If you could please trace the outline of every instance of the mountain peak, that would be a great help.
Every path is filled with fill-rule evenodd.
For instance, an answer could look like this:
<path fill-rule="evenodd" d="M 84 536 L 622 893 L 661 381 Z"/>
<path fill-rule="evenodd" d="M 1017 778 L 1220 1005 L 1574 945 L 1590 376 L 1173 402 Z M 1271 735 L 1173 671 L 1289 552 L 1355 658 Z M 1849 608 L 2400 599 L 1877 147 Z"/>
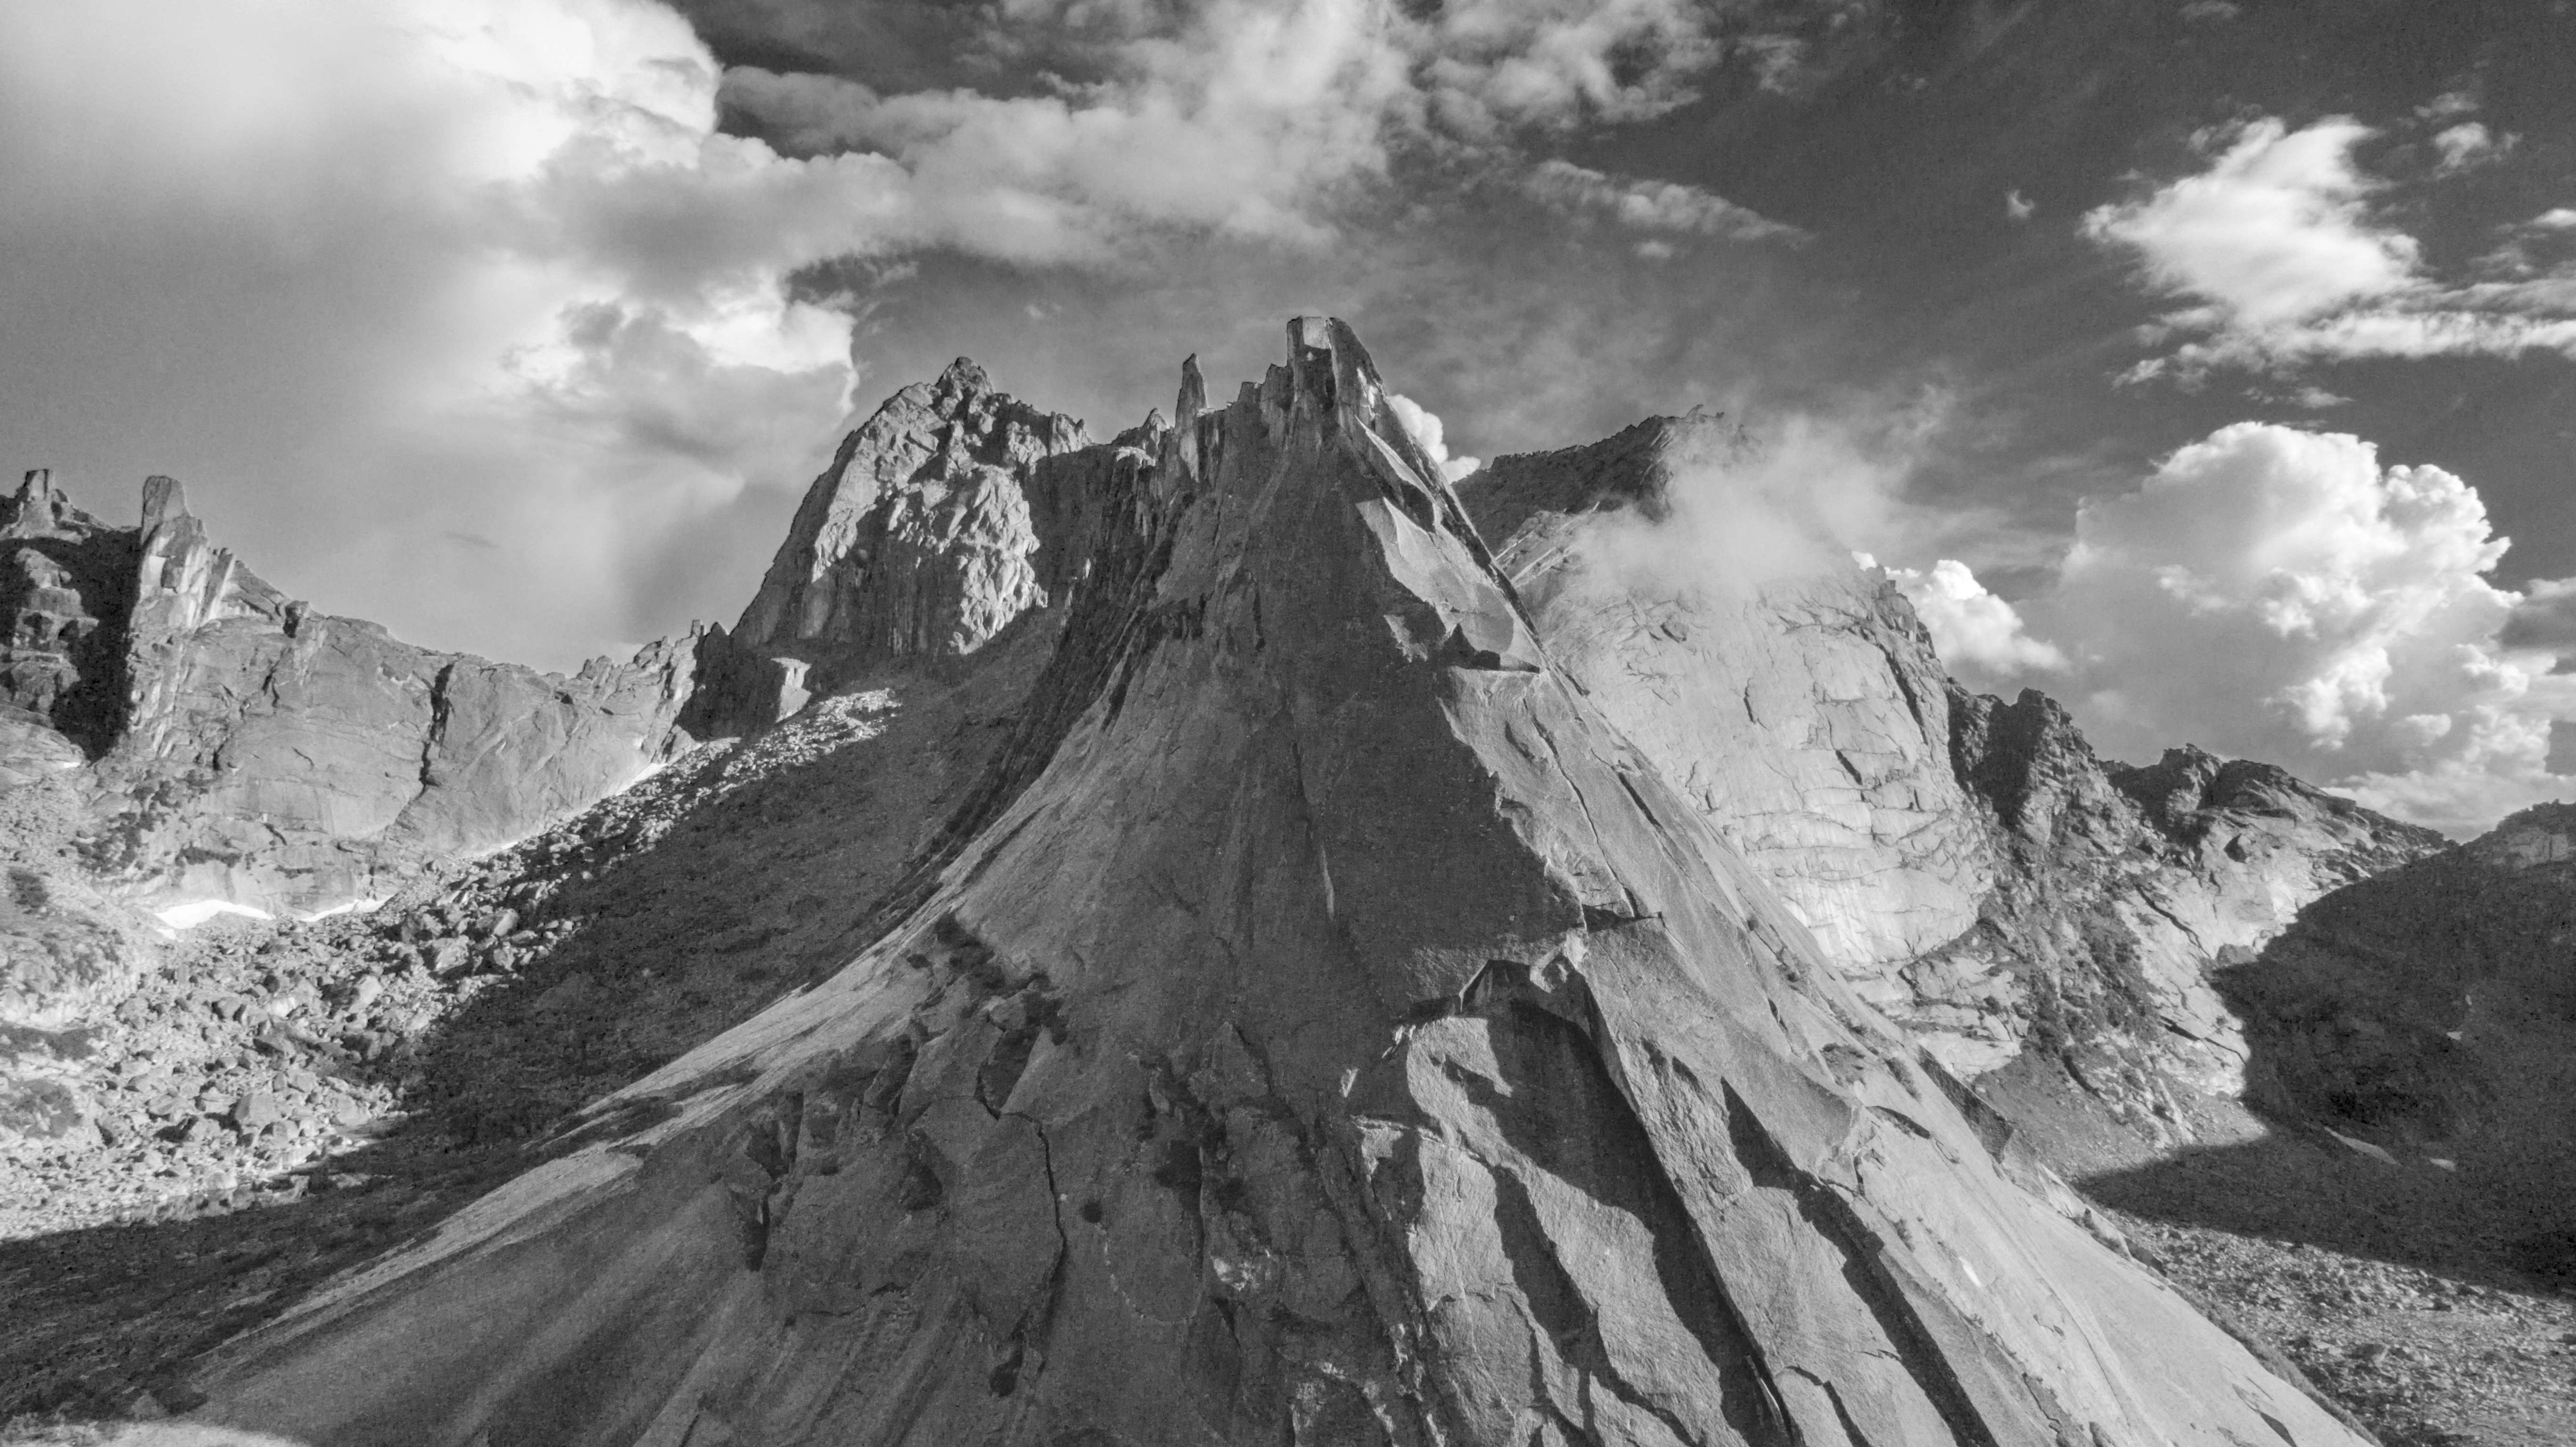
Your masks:
<path fill-rule="evenodd" d="M 978 396 L 995 390 L 982 366 L 969 357 L 959 356 L 946 367 L 932 385 L 935 394 L 943 397 L 960 398 Z"/>

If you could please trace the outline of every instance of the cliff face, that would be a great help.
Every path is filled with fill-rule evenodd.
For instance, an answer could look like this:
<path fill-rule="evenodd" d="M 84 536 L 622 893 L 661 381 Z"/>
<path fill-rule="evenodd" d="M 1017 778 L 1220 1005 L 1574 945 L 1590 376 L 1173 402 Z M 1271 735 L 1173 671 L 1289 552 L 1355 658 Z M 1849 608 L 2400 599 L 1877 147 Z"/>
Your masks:
<path fill-rule="evenodd" d="M 502 845 L 631 782 L 686 741 L 673 725 L 691 690 L 695 651 L 689 640 L 659 642 L 623 665 L 597 660 L 572 679 L 403 644 L 374 624 L 316 613 L 282 595 L 209 538 L 173 479 L 148 480 L 138 529 L 113 529 L 73 509 L 33 473 L 0 528 L 18 546 L 13 565 L 22 587 L 0 593 L 0 621 L 10 641 L 0 667 L 10 744 L 0 769 L 25 784 L 49 779 L 77 797 L 75 828 L 88 866 L 109 887 L 154 906 L 213 900 L 270 911 L 313 911 L 388 893 L 425 861 Z"/>
<path fill-rule="evenodd" d="M 2440 848 L 2439 838 L 2325 795 L 2272 768 L 2178 749 L 2155 767 L 2131 770 L 2097 760 L 2064 710 L 2034 691 L 2009 704 L 1952 686 L 1910 606 L 1877 569 L 1838 566 L 1749 582 L 1632 565 L 1618 538 L 1670 512 L 1679 472 L 1740 464 L 1751 444 L 1719 418 L 1653 419 L 1592 446 L 1500 460 L 1461 486 L 1558 665 L 1800 915 L 1854 991 L 1906 1027 L 1953 1073 L 1972 1078 L 2016 1063 L 2066 1074 L 2103 1110 L 2161 1142 L 2183 1127 L 2175 1091 L 2233 1098 L 2242 1088 L 2246 1049 L 2239 1020 L 2210 985 L 2210 972 L 2260 946 L 2320 894 Z"/>
<path fill-rule="evenodd" d="M 122 630 L 113 624 L 131 609 L 136 577 L 136 536 L 81 513 L 52 484 L 50 471 L 29 471 L 17 495 L 0 501 L 0 546 L 8 555 L 0 570 L 0 616 L 8 629 L 0 645 L 0 788 L 33 781 L 102 753 L 116 737 L 123 706 Z"/>
<path fill-rule="evenodd" d="M 994 390 L 980 367 L 962 358 L 932 383 L 905 388 L 844 439 L 830 467 L 810 487 L 764 580 L 731 637 L 752 655 L 778 661 L 778 685 L 805 696 L 870 665 L 974 652 L 1022 611 L 1047 599 L 1034 562 L 1040 539 L 1027 487 L 1034 463 L 1090 445 L 1078 420 L 1028 407 Z"/>
<path fill-rule="evenodd" d="M 1755 585 L 1714 579 L 1699 587 L 1600 563 L 1602 529 L 1664 514 L 1676 457 L 1723 457 L 1748 445 L 1720 418 L 1652 419 L 1599 444 L 1536 456 L 1502 458 L 1463 485 L 1463 494 L 1561 666 L 1789 901 L 1849 979 L 1883 1005 L 1897 1001 L 1881 984 L 1892 970 L 1968 930 L 1992 878 L 1984 834 L 1950 766 L 1945 678 L 1910 608 L 1884 579 L 1852 569 Z"/>
<path fill-rule="evenodd" d="M 1300 320 L 1286 365 L 1215 410 L 1189 368 L 1174 423 L 1068 459 L 1080 542 L 1043 619 L 1054 647 L 977 782 L 923 841 L 870 938 L 836 972 L 586 1112 L 548 1145 L 549 1162 L 217 1356 L 201 1419 L 336 1443 L 1028 1442 L 2031 1444 L 2358 1439 L 2129 1261 L 2008 1177 L 1904 1039 L 1847 989 L 1794 912 L 1566 669 L 1422 451 L 1393 419 L 1367 355 L 1341 324 Z"/>

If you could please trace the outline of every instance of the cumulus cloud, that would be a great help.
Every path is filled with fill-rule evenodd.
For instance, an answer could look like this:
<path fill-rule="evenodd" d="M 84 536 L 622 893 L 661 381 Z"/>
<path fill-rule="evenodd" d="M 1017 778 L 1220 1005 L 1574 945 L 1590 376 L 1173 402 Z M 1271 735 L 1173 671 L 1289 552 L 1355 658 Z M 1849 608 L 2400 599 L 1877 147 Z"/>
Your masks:
<path fill-rule="evenodd" d="M 1443 479 L 1454 482 L 1475 472 L 1482 465 L 1479 458 L 1462 455 L 1453 457 L 1446 447 L 1444 425 L 1439 417 L 1405 396 L 1389 393 L 1386 399 L 1390 407 L 1430 458 L 1440 467 Z"/>
<path fill-rule="evenodd" d="M 2396 814 L 2457 832 L 2477 830 L 2520 805 L 2576 792 L 2576 780 L 2552 771 L 2552 724 L 2576 718 L 2576 676 L 2552 672 L 2555 650 L 2576 650 L 2576 580 L 2537 585 L 2525 595 L 2496 587 L 2489 577 L 2505 550 L 2472 486 L 2436 466 L 2382 467 L 2374 447 L 2356 437 L 2240 422 L 2174 453 L 2134 492 L 2085 504 L 2054 588 L 2021 607 L 2033 630 L 2065 652 L 2070 701 L 2098 747 L 2115 756 L 2145 758 L 2181 741 L 2281 764 Z M 1949 587 L 1964 594 L 1974 587 L 1963 568 Z"/>
<path fill-rule="evenodd" d="M 1911 603 L 1930 634 L 1942 661 L 1963 678 L 2012 676 L 2036 672 L 2060 672 L 2067 667 L 2067 658 L 2057 647 L 2029 636 L 2022 616 L 2012 603 L 1989 592 L 1964 562 L 1942 558 L 1929 570 L 1894 568 L 1885 570 Z M 1863 565 L 1874 565 L 1874 559 L 1862 554 Z"/>
<path fill-rule="evenodd" d="M 1629 229 L 1669 235 L 1702 235 L 1742 241 L 1804 239 L 1804 233 L 1704 189 L 1673 182 L 1616 176 L 1551 158 L 1532 169 L 1523 182 L 1528 194 L 1553 207 L 1573 214 L 1603 216 Z"/>
<path fill-rule="evenodd" d="M 2170 376 L 2191 382 L 2218 365 L 2277 371 L 2316 361 L 2556 351 L 2576 357 L 2576 273 L 2461 283 L 2443 282 L 2425 271 L 2420 243 L 2372 210 L 2371 199 L 2387 185 L 2361 170 L 2353 152 L 2375 132 L 2353 119 L 2336 116 L 2294 131 L 2274 117 L 2203 134 L 2201 147 L 2215 152 L 2208 169 L 2162 186 L 2142 198 L 2094 208 L 2082 221 L 2087 238 L 2132 257 L 2150 287 L 2192 303 L 2161 318 L 2156 336 L 2183 339 L 2171 352 L 2139 363 L 2125 380 Z M 2474 121 L 2447 128 L 2434 138 L 2449 171 L 2501 154 L 2505 146 Z"/>
<path fill-rule="evenodd" d="M 2500 634 L 2500 643 L 2507 648 L 2548 653 L 2559 658 L 2561 671 L 2576 671 L 2576 579 L 2536 581 L 2514 607 Z"/>
<path fill-rule="evenodd" d="M 940 248 L 1018 265 L 1131 266 L 1139 239 L 1174 232 L 1312 242 L 1328 235 L 1335 188 L 1375 174 L 1389 123 L 1419 105 L 1389 11 L 1367 0 L 1219 1 L 1125 46 L 1105 79 L 1007 99 L 954 90 L 883 96 L 837 81 L 720 70 L 687 21 L 658 0 L 102 1 L 8 8 L 0 25 L 0 250 L 12 278 L 0 305 L 12 348 L 0 419 L 49 449 L 95 509 L 120 512 L 142 471 L 180 472 L 219 533 L 320 607 L 378 618 L 418 640 L 556 664 L 738 607 L 775 535 L 760 496 L 803 486 L 855 398 L 854 323 L 869 303 L 797 284 L 815 265 Z M 772 113 L 784 149 L 718 128 L 720 102 Z M 416 540 L 453 534 L 497 544 L 420 549 Z"/>

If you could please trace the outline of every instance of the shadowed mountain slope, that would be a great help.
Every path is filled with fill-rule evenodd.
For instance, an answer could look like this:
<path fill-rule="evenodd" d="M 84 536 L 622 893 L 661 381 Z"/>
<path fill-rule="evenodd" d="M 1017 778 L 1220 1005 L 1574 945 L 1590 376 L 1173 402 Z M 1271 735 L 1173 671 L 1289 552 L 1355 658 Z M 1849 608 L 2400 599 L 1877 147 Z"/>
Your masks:
<path fill-rule="evenodd" d="M 1054 652 L 980 779 L 894 889 L 884 932 L 834 973 L 582 1114 L 553 1144 L 556 1157 L 208 1361 L 198 1419 L 332 1443 L 1012 1442 L 2090 1444 L 2359 1440 L 2146 1272 L 2005 1174 L 1899 1034 L 1847 990 L 1792 911 L 1557 665 L 1430 461 L 1393 420 L 1366 354 L 1339 323 L 1296 322 L 1287 365 L 1213 411 L 1188 368 L 1175 421 L 1087 471 L 1084 538 Z"/>

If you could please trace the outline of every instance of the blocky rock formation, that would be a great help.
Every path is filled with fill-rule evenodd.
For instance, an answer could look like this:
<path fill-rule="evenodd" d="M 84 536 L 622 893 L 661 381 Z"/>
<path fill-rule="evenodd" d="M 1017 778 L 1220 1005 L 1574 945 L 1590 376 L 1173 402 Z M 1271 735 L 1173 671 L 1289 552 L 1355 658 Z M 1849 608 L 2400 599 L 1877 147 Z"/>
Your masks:
<path fill-rule="evenodd" d="M 1288 363 L 1216 410 L 1190 367 L 1174 422 L 1081 457 L 1080 560 L 1046 601 L 1055 650 L 974 790 L 924 842 L 884 921 L 842 969 L 593 1108 L 550 1143 L 550 1161 L 214 1358 L 195 1419 L 336 1444 L 407 1443 L 1652 1443 L 2090 1447 L 2229 1441 L 2341 1447 L 2359 1439 L 2125 1256 L 2006 1173 L 1907 1040 L 1847 989 L 1796 915 L 1566 670 L 1339 322 L 1293 323 Z"/>

